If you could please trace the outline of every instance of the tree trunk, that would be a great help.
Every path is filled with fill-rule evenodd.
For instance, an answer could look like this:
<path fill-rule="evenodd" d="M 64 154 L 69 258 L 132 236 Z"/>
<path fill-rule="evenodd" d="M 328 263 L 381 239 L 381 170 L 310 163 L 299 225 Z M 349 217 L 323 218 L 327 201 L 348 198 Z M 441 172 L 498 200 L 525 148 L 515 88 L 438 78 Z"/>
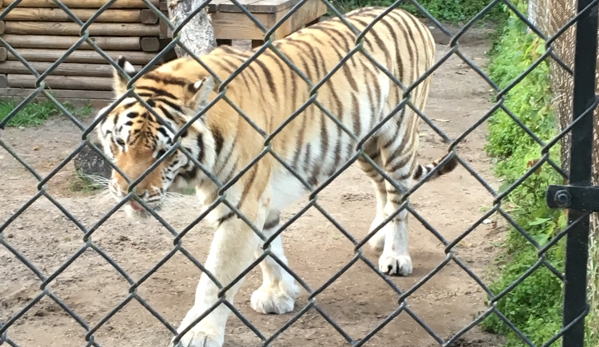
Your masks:
<path fill-rule="evenodd" d="M 206 12 L 204 8 L 192 18 L 179 33 L 180 37 L 180 43 L 184 45 L 190 51 L 197 56 L 200 56 L 208 53 L 216 46 L 216 42 L 210 17 Z M 168 10 L 171 23 L 176 27 L 181 23 L 196 9 L 206 0 L 168 0 Z M 174 49 L 178 57 L 188 56 L 187 52 L 177 45 Z"/>

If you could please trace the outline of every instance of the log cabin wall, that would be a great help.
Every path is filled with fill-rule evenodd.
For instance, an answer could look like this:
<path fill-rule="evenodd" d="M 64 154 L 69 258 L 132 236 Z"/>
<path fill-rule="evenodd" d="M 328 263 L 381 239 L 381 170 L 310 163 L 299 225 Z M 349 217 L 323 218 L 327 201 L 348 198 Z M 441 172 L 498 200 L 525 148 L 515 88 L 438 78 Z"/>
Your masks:
<path fill-rule="evenodd" d="M 59 59 L 81 38 L 79 25 L 51 0 L 23 0 L 0 21 L 0 36 L 26 60 L 40 74 L 44 72 Z M 160 37 L 160 27 L 159 18 L 142 0 L 117 0 L 94 21 L 89 28 L 90 38 L 109 56 L 114 59 L 123 54 L 138 69 L 147 64 L 168 42 Z M 98 107 L 106 104 L 113 96 L 111 91 L 112 75 L 112 67 L 104 58 L 89 45 L 84 42 L 44 79 L 45 83 L 59 100 L 71 101 L 90 100 L 92 106 Z M 4 45 L 0 42 L 0 98 L 25 97 L 31 94 L 36 86 L 36 78 L 27 67 L 16 58 Z M 61 0 L 83 23 L 87 21 L 107 2 L 104 0 Z M 0 14 L 16 0 L 0 0 Z M 159 7 L 159 0 L 152 0 L 153 5 Z"/>

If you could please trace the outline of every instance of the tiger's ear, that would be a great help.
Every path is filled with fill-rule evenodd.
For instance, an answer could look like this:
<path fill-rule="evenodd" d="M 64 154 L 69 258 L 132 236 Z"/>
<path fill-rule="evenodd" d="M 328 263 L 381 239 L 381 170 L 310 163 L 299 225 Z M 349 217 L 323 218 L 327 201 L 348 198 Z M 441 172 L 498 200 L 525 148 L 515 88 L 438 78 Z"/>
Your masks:
<path fill-rule="evenodd" d="M 120 74 L 116 68 L 113 68 L 113 89 L 117 98 L 127 91 L 127 86 L 126 88 L 128 82 L 126 78 Z M 119 56 L 117 60 L 117 64 L 131 77 L 135 74 L 135 68 L 127 61 L 125 57 Z"/>
<path fill-rule="evenodd" d="M 208 99 L 210 92 L 212 92 L 214 88 L 214 79 L 211 75 L 187 87 L 190 93 L 189 107 L 194 110 L 198 110 L 204 107 L 208 104 Z"/>

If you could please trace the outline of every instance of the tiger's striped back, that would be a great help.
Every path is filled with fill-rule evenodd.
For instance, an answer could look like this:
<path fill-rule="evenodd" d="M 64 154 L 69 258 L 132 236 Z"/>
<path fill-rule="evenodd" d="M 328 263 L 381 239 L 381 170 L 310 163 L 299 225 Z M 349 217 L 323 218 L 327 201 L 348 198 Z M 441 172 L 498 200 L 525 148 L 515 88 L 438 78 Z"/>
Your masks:
<path fill-rule="evenodd" d="M 400 88 L 381 70 L 360 52 L 356 52 L 317 91 L 316 100 L 360 139 L 401 102 L 403 96 Z M 310 86 L 272 50 L 267 49 L 228 84 L 226 95 L 260 127 L 270 134 L 310 98 Z M 273 149 L 305 179 L 314 185 L 326 178 L 356 153 L 355 142 L 315 104 L 310 104 L 273 139 Z M 427 28 L 413 16 L 401 10 L 394 10 L 378 21 L 364 37 L 364 49 L 378 62 L 407 87 L 429 69 L 434 62 L 435 48 L 432 36 Z M 294 64 L 302 74 L 317 85 L 355 46 L 355 35 L 339 18 L 325 21 L 301 30 L 274 44 L 276 48 Z M 233 142 L 233 136 L 216 148 L 215 173 L 224 179 L 246 164 L 263 149 L 263 139 L 222 99 L 208 112 L 207 123 L 214 134 L 222 134 L 228 131 L 227 123 L 239 134 L 244 133 L 243 147 L 246 155 L 238 158 L 238 165 L 227 165 L 231 156 L 221 156 L 221 151 L 228 153 L 237 142 Z M 397 155 L 403 155 L 418 146 L 418 117 L 407 106 L 404 111 L 388 122 L 370 139 L 368 149 L 378 143 L 383 146 L 398 137 L 404 138 Z M 220 46 L 202 59 L 223 81 L 257 51 L 240 51 L 227 46 Z M 156 73 L 192 81 L 200 80 L 209 74 L 191 58 L 183 58 L 157 68 Z M 384 9 L 376 8 L 365 8 L 348 13 L 347 20 L 361 32 Z M 430 77 L 411 91 L 410 99 L 415 106 L 423 111 L 430 86 Z M 410 171 L 419 170 L 413 160 L 407 164 Z"/>

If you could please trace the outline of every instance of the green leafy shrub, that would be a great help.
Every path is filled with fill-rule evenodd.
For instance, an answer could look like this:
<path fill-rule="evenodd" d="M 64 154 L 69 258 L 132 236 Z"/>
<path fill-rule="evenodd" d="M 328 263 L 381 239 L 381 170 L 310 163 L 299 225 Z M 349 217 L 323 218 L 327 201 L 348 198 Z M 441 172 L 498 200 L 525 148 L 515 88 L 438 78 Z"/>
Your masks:
<path fill-rule="evenodd" d="M 518 329 L 537 345 L 545 343 L 561 329 L 562 319 L 563 283 L 547 268 L 542 266 L 497 302 L 498 308 Z M 545 163 L 506 197 L 502 206 L 518 224 L 542 247 L 567 225 L 564 211 L 549 209 L 546 204 L 544 194 L 549 184 L 561 183 L 564 179 L 551 167 Z M 542 156 L 540 145 L 531 137 L 505 112 L 499 111 L 490 119 L 487 152 L 495 158 L 495 174 L 505 182 L 499 191 L 503 191 L 523 176 Z M 549 68 L 547 62 L 543 62 L 529 74 L 506 95 L 504 105 L 524 124 L 545 143 L 553 138 L 558 132 L 555 116 L 551 108 L 551 96 L 549 84 Z M 514 15 L 510 15 L 491 52 L 492 58 L 489 68 L 490 76 L 501 88 L 505 88 L 536 61 L 544 52 L 544 42 L 535 35 L 526 32 L 526 26 Z M 504 245 L 506 253 L 500 268 L 500 277 L 490 286 L 495 294 L 500 293 L 517 280 L 538 261 L 537 250 L 516 228 L 510 227 Z M 484 328 L 491 332 L 508 335 L 507 346 L 523 346 L 527 345 L 498 316 L 492 315 L 483 322 Z M 563 273 L 564 261 L 564 240 L 561 240 L 546 253 L 546 260 L 559 271 Z M 559 164 L 559 144 L 550 149 L 550 157 Z M 526 3 L 520 0 L 517 4 L 520 11 L 526 14 Z"/>

